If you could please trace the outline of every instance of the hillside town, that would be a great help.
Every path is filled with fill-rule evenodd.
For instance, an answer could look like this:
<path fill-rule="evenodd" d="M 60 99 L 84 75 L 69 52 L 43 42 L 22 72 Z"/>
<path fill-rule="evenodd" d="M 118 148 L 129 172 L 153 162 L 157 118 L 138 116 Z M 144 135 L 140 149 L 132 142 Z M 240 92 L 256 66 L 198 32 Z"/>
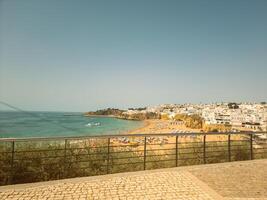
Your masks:
<path fill-rule="evenodd" d="M 223 103 L 201 104 L 164 104 L 156 106 L 135 109 L 130 107 L 127 111 L 122 112 L 122 116 L 127 116 L 127 118 L 131 118 L 131 116 L 141 115 L 140 114 L 152 116 L 159 116 L 159 118 L 166 118 L 170 120 L 177 120 L 177 115 L 196 116 L 200 116 L 204 124 L 209 125 L 218 125 L 231 126 L 232 130 L 237 130 L 244 129 L 259 131 L 266 131 L 267 127 L 267 104 L 264 102 L 260 103 Z"/>

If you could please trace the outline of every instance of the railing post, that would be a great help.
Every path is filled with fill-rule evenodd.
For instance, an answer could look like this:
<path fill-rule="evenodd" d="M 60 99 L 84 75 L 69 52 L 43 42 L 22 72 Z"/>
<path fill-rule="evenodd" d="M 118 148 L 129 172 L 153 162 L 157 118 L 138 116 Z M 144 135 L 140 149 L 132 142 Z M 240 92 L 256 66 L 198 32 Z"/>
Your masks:
<path fill-rule="evenodd" d="M 231 134 L 229 134 L 228 137 L 228 161 L 231 162 Z"/>
<path fill-rule="evenodd" d="M 109 169 L 110 155 L 110 138 L 108 138 L 108 143 L 107 156 L 107 174 L 109 174 Z"/>
<path fill-rule="evenodd" d="M 10 171 L 9 184 L 12 184 L 13 183 L 14 169 L 14 163 L 15 149 L 15 141 L 12 141 L 12 145 L 11 149 L 12 147 L 11 152 L 11 166 L 9 167 L 11 167 Z"/>
<path fill-rule="evenodd" d="M 253 135 L 251 132 L 250 137 L 250 157 L 252 161 L 253 159 Z"/>
<path fill-rule="evenodd" d="M 206 135 L 204 135 L 203 138 L 203 161 L 205 165 L 206 163 Z"/>
<path fill-rule="evenodd" d="M 64 171 L 63 176 L 66 177 L 66 163 L 67 157 L 66 159 L 67 155 L 67 139 L 65 139 L 64 142 Z"/>
<path fill-rule="evenodd" d="M 146 136 L 144 139 L 144 170 L 146 170 Z"/>
<path fill-rule="evenodd" d="M 176 135 L 176 168 L 178 165 L 178 135 Z"/>

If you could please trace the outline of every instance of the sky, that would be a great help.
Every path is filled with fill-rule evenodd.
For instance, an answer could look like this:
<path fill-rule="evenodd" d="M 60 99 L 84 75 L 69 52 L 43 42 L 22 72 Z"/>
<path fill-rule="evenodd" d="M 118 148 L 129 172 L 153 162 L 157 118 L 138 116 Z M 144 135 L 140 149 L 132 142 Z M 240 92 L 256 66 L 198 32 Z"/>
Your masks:
<path fill-rule="evenodd" d="M 0 0 L 0 100 L 25 110 L 56 111 L 87 111 L 110 107 L 124 108 L 154 105 L 165 103 L 191 103 L 232 102 L 258 102 L 267 100 L 267 0 L 261 0 L 205 0 L 201 1 L 195 0 L 120 0 L 97 0 L 93 1 L 87 0 L 44 0 Z"/>

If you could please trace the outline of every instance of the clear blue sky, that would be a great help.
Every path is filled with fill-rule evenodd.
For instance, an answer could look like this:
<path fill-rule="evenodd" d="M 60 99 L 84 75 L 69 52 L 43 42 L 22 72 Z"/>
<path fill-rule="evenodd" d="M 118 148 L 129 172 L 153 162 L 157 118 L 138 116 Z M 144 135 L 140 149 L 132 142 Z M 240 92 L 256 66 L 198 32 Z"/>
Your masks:
<path fill-rule="evenodd" d="M 0 99 L 27 110 L 46 110 L 85 111 L 108 107 L 118 107 L 122 108 L 169 103 L 239 101 L 267 101 L 267 0 L 210 0 L 196 1 L 186 0 L 182 1 L 176 0 L 131 0 L 111 1 L 94 0 L 0 0 Z"/>

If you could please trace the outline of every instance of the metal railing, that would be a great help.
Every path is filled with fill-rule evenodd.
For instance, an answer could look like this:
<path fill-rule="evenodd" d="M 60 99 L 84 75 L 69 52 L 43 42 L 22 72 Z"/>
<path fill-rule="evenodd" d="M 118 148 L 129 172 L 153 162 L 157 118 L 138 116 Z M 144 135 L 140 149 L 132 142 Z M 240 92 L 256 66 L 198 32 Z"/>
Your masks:
<path fill-rule="evenodd" d="M 10 138 L 0 139 L 0 185 L 51 180 L 74 177 L 114 173 L 118 172 L 142 170 L 169 167 L 175 167 L 187 165 L 237 161 L 242 160 L 267 158 L 267 133 L 263 132 L 213 133 L 186 133 L 138 134 L 71 137 L 37 138 Z"/>

